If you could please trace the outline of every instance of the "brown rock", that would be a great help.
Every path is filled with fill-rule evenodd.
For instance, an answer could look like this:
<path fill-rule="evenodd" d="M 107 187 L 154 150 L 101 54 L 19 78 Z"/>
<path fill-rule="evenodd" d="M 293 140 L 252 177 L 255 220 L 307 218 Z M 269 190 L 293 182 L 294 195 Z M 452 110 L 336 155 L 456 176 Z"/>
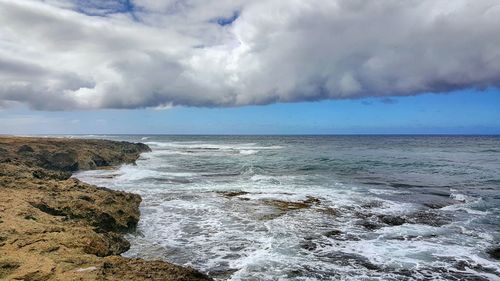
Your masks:
<path fill-rule="evenodd" d="M 97 275 L 97 280 L 152 280 L 175 281 L 207 281 L 212 279 L 201 273 L 191 268 L 182 267 L 160 261 L 146 261 L 139 259 L 127 259 L 114 256 L 106 258 Z"/>
<path fill-rule="evenodd" d="M 137 195 L 98 187 L 84 183 L 70 177 L 72 171 L 134 162 L 142 152 L 149 151 L 146 145 L 102 140 L 90 140 L 35 138 L 0 137 L 0 211 L 0 280 L 182 280 L 211 280 L 209 277 L 190 268 L 183 267 L 160 261 L 146 261 L 139 259 L 129 259 L 117 256 L 129 249 L 130 243 L 123 238 L 123 233 L 135 229 L 139 219 L 139 205 L 142 199 Z"/>
<path fill-rule="evenodd" d="M 248 194 L 249 194 L 249 192 L 241 191 L 220 191 L 218 193 L 225 197 L 231 198 L 233 197 L 242 196 Z"/>

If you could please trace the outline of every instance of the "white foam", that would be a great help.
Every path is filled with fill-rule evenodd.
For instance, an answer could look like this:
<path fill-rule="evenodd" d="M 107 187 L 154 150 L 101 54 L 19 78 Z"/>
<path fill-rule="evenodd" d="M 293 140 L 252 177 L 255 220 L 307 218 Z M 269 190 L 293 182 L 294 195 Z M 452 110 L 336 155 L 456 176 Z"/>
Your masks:
<path fill-rule="evenodd" d="M 461 202 L 460 204 L 456 204 L 444 207 L 443 210 L 452 211 L 462 210 L 470 214 L 479 215 L 487 215 L 492 212 L 479 210 L 473 208 L 484 204 L 484 200 L 482 198 L 478 197 L 469 196 L 464 194 L 458 193 L 455 189 L 451 189 L 450 197 L 459 202 Z"/>
<path fill-rule="evenodd" d="M 243 150 L 239 150 L 239 153 L 243 155 L 251 155 L 255 154 L 259 152 L 258 150 L 250 149 L 245 149 L 247 150 L 241 149 Z"/>
<path fill-rule="evenodd" d="M 456 191 L 452 189 L 452 192 L 450 196 L 453 199 L 457 201 L 465 203 L 471 200 L 471 197 L 468 196 L 463 194 L 457 193 L 455 193 Z"/>
<path fill-rule="evenodd" d="M 405 215 L 422 207 L 417 204 L 403 203 L 377 198 L 381 194 L 398 194 L 389 190 L 376 189 L 336 181 L 333 175 L 295 174 L 290 175 L 270 172 L 254 165 L 253 161 L 270 150 L 279 150 L 283 146 L 267 146 L 254 143 L 225 144 L 197 141 L 193 142 L 148 142 L 154 151 L 142 155 L 136 166 L 125 165 L 114 171 L 90 171 L 79 173 L 75 176 L 97 184 L 138 193 L 143 197 L 139 227 L 140 235 L 128 237 L 132 244 L 127 256 L 167 260 L 206 271 L 231 268 L 237 270 L 228 280 L 322 280 L 315 277 L 293 279 L 288 276 L 291 271 L 301 269 L 334 272 L 346 280 L 358 280 L 364 278 L 398 278 L 389 273 L 372 271 L 357 265 L 344 266 L 328 259 L 327 255 L 338 251 L 360 255 L 377 265 L 415 270 L 437 266 L 453 267 L 448 258 L 460 258 L 483 266 L 500 270 L 497 265 L 482 256 L 478 250 L 488 247 L 494 240 L 494 235 L 480 235 L 463 221 L 457 221 L 445 226 L 439 227 L 407 223 L 400 226 L 385 226 L 374 231 L 368 231 L 358 224 L 364 214 L 376 219 L 379 214 Z M 226 176 L 205 176 L 208 170 L 198 171 L 192 166 L 206 168 L 205 163 L 213 164 L 221 159 L 227 163 L 237 163 L 240 174 L 236 173 Z M 295 202 L 307 200 L 309 195 L 318 198 L 320 202 L 304 209 L 283 211 L 269 203 L 269 199 Z M 465 203 L 452 205 L 435 212 L 443 212 L 466 208 L 472 210 L 478 200 L 453 191 L 452 197 Z M 333 229 L 340 231 L 345 235 L 355 237 L 345 241 L 321 235 Z M 305 250 L 299 246 L 307 238 L 318 246 L 313 250 Z M 244 191 L 250 193 L 233 197 L 224 196 L 220 191 Z M 157 181 L 156 179 L 191 180 L 184 184 Z M 382 205 L 368 208 L 362 206 L 374 201 L 381 201 Z M 334 215 L 323 212 L 328 207 L 339 211 Z M 470 213 L 471 218 L 482 214 Z M 442 277 L 436 272 L 436 279 Z"/>
<path fill-rule="evenodd" d="M 197 175 L 196 173 L 180 172 L 170 172 L 153 170 L 141 168 L 137 168 L 136 166 L 130 165 L 124 165 L 117 170 L 118 175 L 115 180 L 122 181 L 138 181 L 146 179 L 157 179 L 166 178 L 164 179 L 173 178 L 180 178 L 193 177 Z"/>
<path fill-rule="evenodd" d="M 146 142 L 146 144 L 154 147 L 163 148 L 169 148 L 192 149 L 197 149 L 204 150 L 202 149 L 224 150 L 271 150 L 282 149 L 282 146 L 258 146 L 254 143 L 232 144 L 219 144 L 194 142 Z"/>

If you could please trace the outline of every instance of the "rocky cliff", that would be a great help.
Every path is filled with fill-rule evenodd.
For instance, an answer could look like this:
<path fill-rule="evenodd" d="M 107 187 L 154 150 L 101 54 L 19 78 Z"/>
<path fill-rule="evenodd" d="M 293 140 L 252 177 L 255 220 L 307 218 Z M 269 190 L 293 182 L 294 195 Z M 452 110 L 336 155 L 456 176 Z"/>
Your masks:
<path fill-rule="evenodd" d="M 127 163 L 134 163 L 141 153 L 150 150 L 145 144 L 99 140 L 5 137 L 0 137 L 0 280 L 194 280 L 212 280 L 208 277 L 190 268 L 181 267 L 166 262 L 124 258 L 119 255 L 129 249 L 129 243 L 124 239 L 123 234 L 134 230 L 139 220 L 139 205 L 142 199 L 137 195 L 93 186 L 70 177 L 72 172 L 81 169 L 93 169 Z"/>

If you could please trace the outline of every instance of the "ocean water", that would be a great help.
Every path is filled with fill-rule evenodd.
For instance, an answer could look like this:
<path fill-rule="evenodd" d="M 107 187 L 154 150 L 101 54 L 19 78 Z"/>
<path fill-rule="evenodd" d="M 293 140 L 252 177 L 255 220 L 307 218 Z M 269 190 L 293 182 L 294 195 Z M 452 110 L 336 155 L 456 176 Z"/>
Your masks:
<path fill-rule="evenodd" d="M 137 193 L 142 196 L 141 218 L 137 232 L 127 236 L 132 246 L 125 256 L 164 260 L 193 267 L 209 274 L 216 280 L 500 280 L 500 263 L 487 253 L 500 244 L 500 137 L 414 136 L 90 136 L 111 139 L 144 142 L 152 148 L 152 152 L 142 154 L 136 165 L 125 165 L 113 170 L 84 171 L 74 175 L 81 180 L 105 187 Z"/>

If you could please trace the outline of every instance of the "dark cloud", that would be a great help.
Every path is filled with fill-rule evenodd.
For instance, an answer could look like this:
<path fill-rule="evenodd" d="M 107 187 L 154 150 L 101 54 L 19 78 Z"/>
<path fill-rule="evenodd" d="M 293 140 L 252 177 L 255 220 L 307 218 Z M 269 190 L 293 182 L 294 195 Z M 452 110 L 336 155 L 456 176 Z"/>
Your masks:
<path fill-rule="evenodd" d="M 469 88 L 500 87 L 500 37 L 497 30 L 500 25 L 500 3 L 496 0 L 418 0 L 402 1 L 334 0 L 330 1 L 310 0 L 254 0 L 172 0 L 98 1 L 48 0 L 44 2 L 24 0 L 14 1 L 0 0 L 0 101 L 23 102 L 37 109 L 134 108 L 178 105 L 189 106 L 236 106 L 267 103 L 374 97 L 385 103 L 395 103 L 391 97 L 433 92 L 440 93 Z"/>

